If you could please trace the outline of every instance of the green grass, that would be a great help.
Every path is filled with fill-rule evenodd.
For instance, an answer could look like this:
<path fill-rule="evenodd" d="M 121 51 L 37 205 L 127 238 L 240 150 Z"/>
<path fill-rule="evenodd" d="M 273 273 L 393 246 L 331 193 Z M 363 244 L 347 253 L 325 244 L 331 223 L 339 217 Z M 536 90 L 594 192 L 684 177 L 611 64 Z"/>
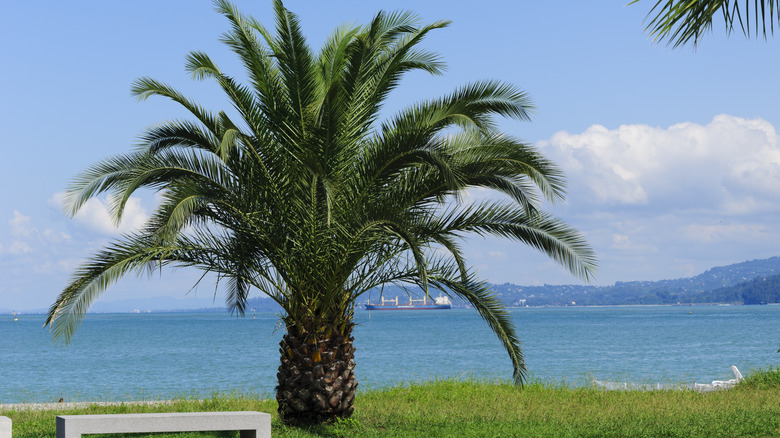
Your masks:
<path fill-rule="evenodd" d="M 780 366 L 774 367 L 770 366 L 768 369 L 764 370 L 763 369 L 753 373 L 745 377 L 741 384 L 743 387 L 756 389 L 771 388 L 780 388 Z"/>
<path fill-rule="evenodd" d="M 287 427 L 279 423 L 274 401 L 239 395 L 217 396 L 203 401 L 181 400 L 171 405 L 145 406 L 90 407 L 85 409 L 40 411 L 8 411 L 0 413 L 13 419 L 13 438 L 32 438 L 55 437 L 55 416 L 65 414 L 254 410 L 273 413 L 272 437 L 428 437 L 432 436 L 449 437 L 780 437 L 780 368 L 771 368 L 748 375 L 745 381 L 734 389 L 705 393 L 683 390 L 655 391 L 607 391 L 590 387 L 572 387 L 561 384 L 532 383 L 522 390 L 503 382 L 441 381 L 397 386 L 390 388 L 361 392 L 356 400 L 356 412 L 351 419 L 332 425 L 305 429 Z M 134 437 L 196 438 L 213 437 L 238 437 L 236 432 L 218 434 L 198 433 L 127 435 Z M 113 438 L 123 435 L 104 435 Z"/>

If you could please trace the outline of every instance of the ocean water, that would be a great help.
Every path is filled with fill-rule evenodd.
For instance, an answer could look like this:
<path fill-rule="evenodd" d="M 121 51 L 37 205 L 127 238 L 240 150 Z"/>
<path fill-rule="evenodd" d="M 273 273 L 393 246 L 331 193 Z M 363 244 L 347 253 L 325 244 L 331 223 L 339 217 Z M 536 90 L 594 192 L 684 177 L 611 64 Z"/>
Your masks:
<path fill-rule="evenodd" d="M 99 401 L 163 399 L 180 396 L 209 397 L 213 392 L 271 394 L 275 385 L 279 358 L 278 343 L 283 332 L 275 315 L 265 312 L 239 319 L 226 314 L 89 314 L 69 347 L 54 345 L 40 315 L 21 315 L 15 323 L 10 315 L 0 315 L 0 403 L 67 401 Z M 678 384 L 704 383 L 733 378 L 728 366 L 737 365 L 744 375 L 757 368 L 780 365 L 780 306 L 681 306 L 673 307 L 535 308 L 511 309 L 511 313 L 521 339 L 529 371 L 534 378 L 583 386 L 593 380 L 620 382 Z M 455 309 L 448 311 L 371 312 L 359 311 L 356 315 L 356 372 L 362 389 L 440 378 L 511 378 L 511 367 L 505 350 L 474 310 Z"/>

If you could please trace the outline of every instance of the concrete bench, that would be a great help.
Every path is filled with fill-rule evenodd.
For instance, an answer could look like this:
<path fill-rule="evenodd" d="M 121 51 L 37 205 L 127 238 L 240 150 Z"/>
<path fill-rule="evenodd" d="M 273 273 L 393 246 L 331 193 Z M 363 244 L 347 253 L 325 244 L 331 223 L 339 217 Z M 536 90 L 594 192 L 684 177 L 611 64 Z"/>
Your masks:
<path fill-rule="evenodd" d="M 11 438 L 12 434 L 12 420 L 9 418 L 4 416 L 0 416 L 0 438 Z"/>
<path fill-rule="evenodd" d="M 167 413 L 120 414 L 84 415 L 62 415 L 56 417 L 56 438 L 80 438 L 85 434 L 140 433 L 167 432 L 222 431 L 240 431 L 240 438 L 271 438 L 271 414 L 249 411 L 239 411 L 237 412 L 213 412 Z"/>

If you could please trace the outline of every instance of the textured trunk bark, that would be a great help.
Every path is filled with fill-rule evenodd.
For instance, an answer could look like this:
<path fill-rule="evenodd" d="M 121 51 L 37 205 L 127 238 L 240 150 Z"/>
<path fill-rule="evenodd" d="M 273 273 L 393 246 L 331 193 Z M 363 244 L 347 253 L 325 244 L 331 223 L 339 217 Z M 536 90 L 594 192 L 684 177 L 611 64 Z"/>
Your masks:
<path fill-rule="evenodd" d="M 353 406 L 357 385 L 354 373 L 354 339 L 351 335 L 354 324 L 349 322 L 340 327 L 335 325 L 329 330 L 330 336 L 323 336 L 319 339 L 309 334 L 300 334 L 297 330 L 288 328 L 288 332 L 280 343 L 281 362 L 277 376 L 278 380 L 276 395 L 280 417 L 285 424 L 315 424 L 332 422 L 339 418 L 349 417 L 355 411 Z"/>

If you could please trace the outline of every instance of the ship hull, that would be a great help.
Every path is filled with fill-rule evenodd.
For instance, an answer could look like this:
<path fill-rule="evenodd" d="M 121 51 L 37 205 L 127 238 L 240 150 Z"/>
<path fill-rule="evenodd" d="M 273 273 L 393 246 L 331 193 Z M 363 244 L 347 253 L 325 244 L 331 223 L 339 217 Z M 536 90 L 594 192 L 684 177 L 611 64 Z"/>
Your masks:
<path fill-rule="evenodd" d="M 441 310 L 450 309 L 453 307 L 449 304 L 442 304 L 420 305 L 393 305 L 369 304 L 365 304 L 365 309 L 368 310 Z"/>

